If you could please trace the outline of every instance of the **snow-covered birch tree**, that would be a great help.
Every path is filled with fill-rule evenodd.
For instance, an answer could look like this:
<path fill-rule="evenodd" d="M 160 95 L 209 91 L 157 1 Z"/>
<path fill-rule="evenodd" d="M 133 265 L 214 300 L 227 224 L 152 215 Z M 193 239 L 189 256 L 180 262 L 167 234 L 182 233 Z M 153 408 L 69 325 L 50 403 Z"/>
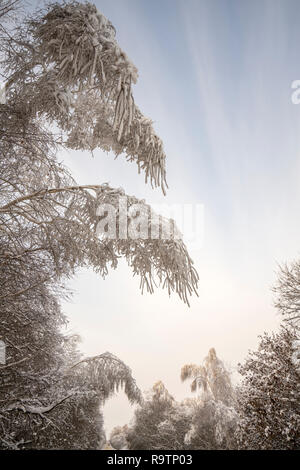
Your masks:
<path fill-rule="evenodd" d="M 232 449 L 236 447 L 235 432 L 238 420 L 238 416 L 235 408 L 236 400 L 235 390 L 232 384 L 230 374 L 221 360 L 217 357 L 215 349 L 211 348 L 206 357 L 201 365 L 191 364 L 184 365 L 181 370 L 181 380 L 185 381 L 192 378 L 191 387 L 191 391 L 199 393 L 194 405 L 194 411 L 189 430 L 185 437 L 185 442 L 193 448 L 198 449 Z"/>

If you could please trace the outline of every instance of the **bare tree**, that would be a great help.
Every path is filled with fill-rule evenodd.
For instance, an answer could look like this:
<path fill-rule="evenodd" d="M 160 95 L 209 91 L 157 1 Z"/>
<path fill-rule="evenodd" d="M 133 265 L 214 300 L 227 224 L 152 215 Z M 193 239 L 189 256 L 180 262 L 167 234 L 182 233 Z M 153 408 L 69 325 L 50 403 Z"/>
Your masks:
<path fill-rule="evenodd" d="M 291 265 L 286 264 L 280 267 L 277 284 L 273 290 L 277 296 L 275 306 L 284 317 L 284 321 L 288 322 L 293 325 L 299 326 L 300 314 L 300 262 L 299 260 L 289 264 Z"/>

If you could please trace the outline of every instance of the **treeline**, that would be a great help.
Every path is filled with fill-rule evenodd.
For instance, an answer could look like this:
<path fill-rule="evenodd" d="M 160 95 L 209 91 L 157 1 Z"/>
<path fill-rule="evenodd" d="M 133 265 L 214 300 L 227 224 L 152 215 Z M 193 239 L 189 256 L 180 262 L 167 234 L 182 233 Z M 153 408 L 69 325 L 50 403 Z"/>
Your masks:
<path fill-rule="evenodd" d="M 144 449 L 155 450 L 195 450 L 204 449 L 227 450 L 237 449 L 258 450 L 300 450 L 300 348 L 299 329 L 300 307 L 300 261 L 281 268 L 277 285 L 274 289 L 277 295 L 276 305 L 282 317 L 282 322 L 279 332 L 271 334 L 264 333 L 260 338 L 258 349 L 251 352 L 243 364 L 239 364 L 238 369 L 241 379 L 237 386 L 233 386 L 230 375 L 212 347 L 201 365 L 190 364 L 183 367 L 181 373 L 181 380 L 191 380 L 191 391 L 197 394 L 196 398 L 188 398 L 178 403 L 169 393 L 162 382 L 156 383 L 137 409 L 130 424 L 116 427 L 112 431 L 109 439 L 113 448 L 136 450 Z"/>

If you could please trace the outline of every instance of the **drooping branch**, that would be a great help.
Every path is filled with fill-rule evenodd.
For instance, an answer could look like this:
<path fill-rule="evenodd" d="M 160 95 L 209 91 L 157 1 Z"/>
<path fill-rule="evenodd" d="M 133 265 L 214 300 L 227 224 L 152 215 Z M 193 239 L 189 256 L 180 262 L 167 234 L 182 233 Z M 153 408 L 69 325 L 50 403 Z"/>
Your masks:
<path fill-rule="evenodd" d="M 13 216 L 21 225 L 23 219 L 31 223 L 47 236 L 47 242 L 43 244 L 43 250 L 53 240 L 49 248 L 60 270 L 64 269 L 59 260 L 61 256 L 59 248 L 65 246 L 69 252 L 74 266 L 78 263 L 90 264 L 104 276 L 108 273 L 106 265 L 111 261 L 113 268 L 117 266 L 119 256 L 125 257 L 133 272 L 141 278 L 140 287 L 143 293 L 145 288 L 149 293 L 154 293 L 154 287 L 158 284 L 167 289 L 169 294 L 174 290 L 183 301 L 189 305 L 189 296 L 193 293 L 197 293 L 198 276 L 177 228 L 174 222 L 162 218 L 151 210 L 151 207 L 144 202 L 132 196 L 126 196 L 121 188 L 114 189 L 104 183 L 103 185 L 68 185 L 51 188 L 40 189 L 28 194 L 23 194 L 4 205 L 0 208 L 0 215 Z M 115 217 L 114 237 L 110 239 L 105 232 L 97 231 L 101 217 L 97 215 L 97 209 L 102 206 L 108 206 L 113 210 Z M 145 218 L 147 232 L 145 237 L 137 232 L 134 238 L 129 232 L 135 221 L 136 214 L 131 209 L 138 207 Z M 125 233 L 120 230 L 120 222 L 126 220 Z M 126 203 L 125 212 L 121 213 L 121 208 L 120 204 L 123 199 Z M 164 223 L 170 230 L 168 236 L 164 238 Z M 3 292 L 3 296 L 11 295 L 11 292 Z M 75 245 L 78 258 L 74 257 Z M 82 246 L 82 250 L 78 251 L 78 246 Z M 27 289 L 26 285 L 19 290 Z M 64 264 L 67 261 L 64 255 Z M 90 191 L 94 192 L 93 196 Z"/>
<path fill-rule="evenodd" d="M 67 134 L 66 145 L 71 148 L 92 150 L 99 147 L 105 150 L 111 150 L 117 155 L 125 153 L 129 161 L 135 161 L 139 169 L 144 171 L 146 180 L 166 191 L 165 155 L 162 141 L 155 133 L 150 119 L 146 118 L 135 104 L 132 93 L 132 86 L 137 80 L 137 69 L 120 48 L 115 38 L 115 29 L 107 19 L 90 3 L 70 2 L 64 6 L 56 2 L 50 6 L 48 13 L 31 19 L 26 26 L 26 31 L 21 31 L 15 45 L 16 53 L 14 57 L 10 56 L 11 66 L 7 65 L 8 85 L 7 95 L 8 103 L 17 101 L 21 97 L 25 106 L 23 111 L 35 116 L 45 116 L 51 121 L 56 121 Z"/>
<path fill-rule="evenodd" d="M 123 388 L 126 395 L 131 403 L 141 403 L 143 399 L 141 392 L 137 386 L 130 369 L 126 364 L 117 357 L 110 353 L 108 352 L 99 355 L 86 358 L 77 362 L 71 366 L 69 370 L 75 369 L 79 369 L 85 378 L 85 383 L 87 383 L 88 389 L 94 389 L 100 393 L 101 400 L 105 400 L 113 393 L 121 388 Z"/>

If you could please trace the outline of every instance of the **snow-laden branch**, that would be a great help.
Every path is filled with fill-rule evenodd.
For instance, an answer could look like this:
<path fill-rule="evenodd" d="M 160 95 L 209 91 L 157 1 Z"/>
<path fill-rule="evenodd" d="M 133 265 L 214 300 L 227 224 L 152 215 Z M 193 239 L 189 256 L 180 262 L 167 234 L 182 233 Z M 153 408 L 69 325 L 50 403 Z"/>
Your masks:
<path fill-rule="evenodd" d="M 18 205 L 19 203 L 33 199 L 40 198 L 48 194 L 55 194 L 64 192 L 75 191 L 81 191 L 85 189 L 89 189 L 94 190 L 101 189 L 101 185 L 79 185 L 77 186 L 72 186 L 60 188 L 50 188 L 42 189 L 33 193 L 29 194 L 19 197 L 5 205 L 0 208 L 0 212 L 5 212 L 13 206 Z"/>
<path fill-rule="evenodd" d="M 0 369 L 6 369 L 14 366 L 24 362 L 30 359 L 28 357 L 24 357 L 26 358 L 23 358 L 17 361 L 1 366 L 0 365 Z"/>
<path fill-rule="evenodd" d="M 2 411 L 7 411 L 20 410 L 27 413 L 42 415 L 49 412 L 62 403 L 73 396 L 73 394 L 69 394 L 61 399 L 48 405 L 44 406 L 38 406 L 27 404 L 24 402 L 15 403 L 7 407 Z"/>
<path fill-rule="evenodd" d="M 126 196 L 122 188 L 111 188 L 108 184 L 96 185 L 83 185 L 67 184 L 63 186 L 43 188 L 17 197 L 0 207 L 0 217 L 13 217 L 18 226 L 23 227 L 24 220 L 36 227 L 39 245 L 41 235 L 47 238 L 42 244 L 44 250 L 48 249 L 58 265 L 62 247 L 69 251 L 68 258 L 63 250 L 65 268 L 60 264 L 59 270 L 66 269 L 69 257 L 73 264 L 87 262 L 104 276 L 107 274 L 107 264 L 111 261 L 113 268 L 117 266 L 119 256 L 125 257 L 135 274 L 139 275 L 141 279 L 140 287 L 143 293 L 144 289 L 153 294 L 155 286 L 160 285 L 168 290 L 169 296 L 174 290 L 183 301 L 189 305 L 189 296 L 193 293 L 197 294 L 198 275 L 174 221 L 162 218 L 152 210 L 147 203 L 132 196 Z M 101 217 L 97 215 L 97 208 L 108 206 L 114 213 L 115 233 L 113 238 L 108 238 L 106 233 L 98 230 Z M 135 213 L 131 210 L 138 207 L 145 219 L 147 233 L 145 237 L 137 233 L 135 237 L 130 236 L 130 228 L 135 222 Z M 20 294 L 31 287 L 25 284 L 17 291 L 8 290 L 3 292 L 0 298 Z M 120 223 L 126 219 L 126 234 L 119 232 Z M 163 230 L 165 225 L 171 231 L 165 239 Z M 126 201 L 124 213 L 119 201 Z M 43 279 L 38 279 L 36 286 L 41 283 Z M 31 242 L 34 232 L 30 231 Z M 157 236 L 151 237 L 155 232 Z"/>

